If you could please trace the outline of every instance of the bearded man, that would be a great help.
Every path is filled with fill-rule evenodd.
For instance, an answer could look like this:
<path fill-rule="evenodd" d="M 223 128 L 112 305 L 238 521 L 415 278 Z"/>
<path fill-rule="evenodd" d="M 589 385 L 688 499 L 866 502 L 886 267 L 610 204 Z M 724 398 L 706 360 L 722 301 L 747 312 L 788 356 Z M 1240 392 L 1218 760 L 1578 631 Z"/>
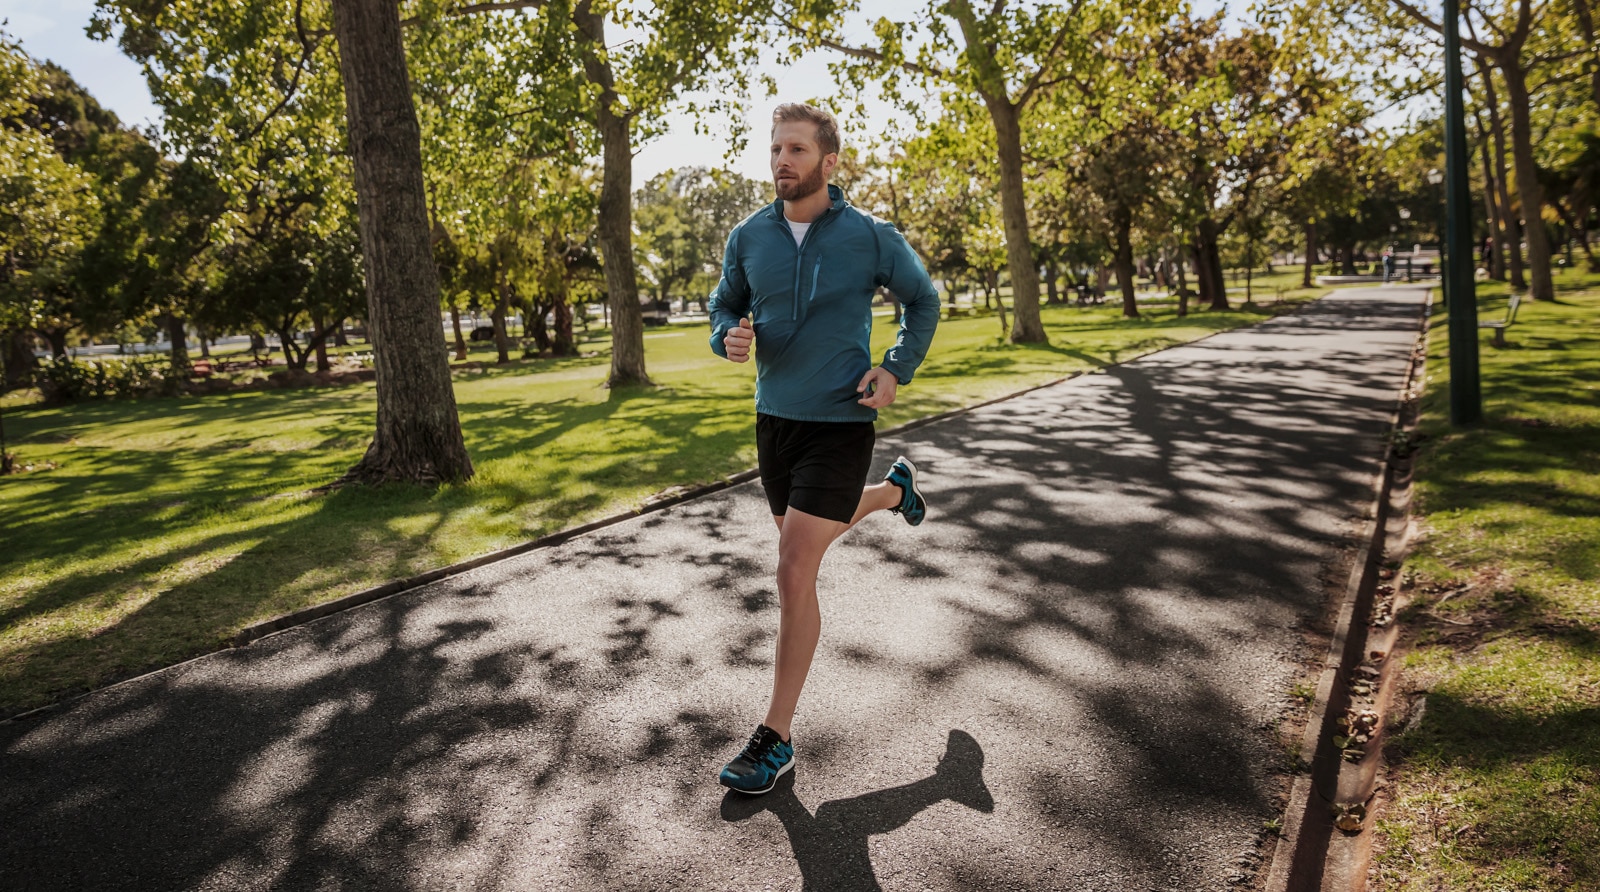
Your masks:
<path fill-rule="evenodd" d="M 850 205 L 828 179 L 838 163 L 840 139 L 837 121 L 827 112 L 805 104 L 785 103 L 774 110 L 770 162 L 778 199 L 739 223 L 728 238 L 720 281 L 710 299 L 713 352 L 737 363 L 756 359 L 757 440 L 760 477 L 779 533 L 777 580 L 780 610 L 773 688 L 766 715 L 741 752 L 720 771 L 719 783 L 745 794 L 767 793 L 796 762 L 790 728 L 820 635 L 820 614 L 816 585 L 822 559 L 834 540 L 870 514 L 888 509 L 915 526 L 926 517 L 926 502 L 917 487 L 917 467 L 901 455 L 881 482 L 868 486 L 878 409 L 890 405 L 924 359 L 939 319 L 939 297 L 920 260 L 895 227 Z M 870 350 L 873 296 L 881 286 L 896 294 L 905 306 L 896 341 L 875 367 Z"/>

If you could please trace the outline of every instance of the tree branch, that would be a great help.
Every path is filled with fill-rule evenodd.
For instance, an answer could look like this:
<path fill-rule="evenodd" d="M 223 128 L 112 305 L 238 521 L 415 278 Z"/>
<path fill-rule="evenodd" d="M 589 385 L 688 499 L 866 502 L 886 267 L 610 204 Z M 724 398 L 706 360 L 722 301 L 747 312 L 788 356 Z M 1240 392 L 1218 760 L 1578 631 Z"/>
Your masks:
<path fill-rule="evenodd" d="M 776 22 L 816 45 L 850 56 L 886 64 L 887 60 L 882 52 L 868 48 L 851 46 L 811 33 L 794 22 L 791 17 L 786 16 Z M 908 72 L 915 74 L 949 80 L 949 74 L 942 69 L 905 60 L 899 63 L 899 67 Z"/>
<path fill-rule="evenodd" d="M 1418 22 L 1442 37 L 1443 29 L 1441 24 L 1433 20 L 1415 6 L 1405 0 L 1391 0 L 1394 4 Z M 1498 47 L 1491 47 L 1469 38 L 1460 38 L 1462 46 L 1479 55 L 1493 58 Z"/>
<path fill-rule="evenodd" d="M 296 0 L 294 11 L 294 24 L 302 51 L 300 60 L 296 67 L 290 83 L 283 96 L 250 131 L 239 140 L 246 143 L 254 140 L 275 117 L 285 108 L 298 92 L 300 82 L 309 61 L 320 43 L 320 36 L 314 42 L 308 36 L 303 19 L 303 0 Z"/>

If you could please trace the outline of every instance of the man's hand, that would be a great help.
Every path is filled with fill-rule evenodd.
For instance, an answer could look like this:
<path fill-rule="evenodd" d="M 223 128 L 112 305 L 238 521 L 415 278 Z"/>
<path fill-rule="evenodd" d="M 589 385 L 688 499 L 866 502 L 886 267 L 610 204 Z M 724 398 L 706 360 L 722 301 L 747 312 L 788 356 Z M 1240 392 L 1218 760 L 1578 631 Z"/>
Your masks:
<path fill-rule="evenodd" d="M 727 360 L 737 362 L 744 362 L 748 361 L 754 340 L 754 331 L 748 318 L 741 317 L 738 327 L 729 329 L 724 337 L 724 342 Z"/>
<path fill-rule="evenodd" d="M 896 397 L 898 382 L 896 376 L 880 366 L 872 369 L 864 375 L 856 389 L 865 396 L 857 402 L 869 408 L 876 409 L 884 408 L 893 403 Z"/>

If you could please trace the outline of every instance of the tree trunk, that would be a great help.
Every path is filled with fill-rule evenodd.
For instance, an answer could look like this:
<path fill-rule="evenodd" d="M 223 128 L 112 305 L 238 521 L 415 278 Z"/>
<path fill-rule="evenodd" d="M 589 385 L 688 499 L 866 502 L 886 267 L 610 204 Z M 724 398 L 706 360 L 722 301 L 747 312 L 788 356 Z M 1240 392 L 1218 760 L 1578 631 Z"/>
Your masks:
<path fill-rule="evenodd" d="M 58 359 L 67 356 L 67 328 L 50 328 L 39 330 L 49 345 L 52 357 Z"/>
<path fill-rule="evenodd" d="M 1049 343 L 1041 319 L 1038 273 L 1035 267 L 1028 228 L 1020 129 L 1017 109 L 1003 96 L 993 101 L 986 100 L 998 137 L 1002 216 L 1006 234 L 1008 269 L 1013 290 L 1013 321 L 1009 339 L 1014 343 Z"/>
<path fill-rule="evenodd" d="M 1304 229 L 1306 242 L 1302 278 L 1302 288 L 1313 288 L 1313 268 L 1316 261 L 1316 225 L 1313 219 L 1307 222 Z"/>
<path fill-rule="evenodd" d="M 1490 248 L 1485 259 L 1489 277 L 1498 282 L 1506 279 L 1505 239 L 1496 198 L 1497 189 L 1492 160 L 1490 135 L 1482 122 L 1481 116 L 1474 109 L 1474 118 L 1477 123 L 1480 146 L 1480 155 L 1484 186 L 1483 191 Z"/>
<path fill-rule="evenodd" d="M 1110 280 L 1111 270 L 1102 263 L 1097 263 L 1096 274 L 1096 280 L 1094 288 L 1095 295 L 1097 300 L 1103 300 Z"/>
<path fill-rule="evenodd" d="M 1534 300 L 1554 300 L 1551 264 L 1551 250 L 1547 233 L 1542 221 L 1543 194 L 1532 144 L 1531 109 L 1524 73 L 1520 66 L 1520 59 L 1512 57 L 1501 67 L 1505 76 L 1511 117 L 1512 145 L 1519 198 L 1526 224 L 1524 236 L 1528 246 L 1528 264 L 1530 275 L 1529 297 Z"/>
<path fill-rule="evenodd" d="M 26 329 L 14 329 L 7 333 L 5 340 L 5 382 L 7 387 L 26 387 L 31 381 L 32 373 L 37 360 L 34 354 L 34 336 Z"/>
<path fill-rule="evenodd" d="M 944 7 L 960 26 L 969 67 L 973 70 L 975 85 L 983 99 L 996 132 L 1000 178 L 1002 218 L 1006 235 L 1008 267 L 1012 284 L 1015 321 L 1011 328 L 1010 339 L 1013 343 L 1049 343 L 1040 314 L 1040 288 L 1028 229 L 1020 119 L 1021 108 L 1010 101 L 1009 87 L 969 0 L 951 0 Z"/>
<path fill-rule="evenodd" d="M 632 198 L 632 151 L 629 119 L 621 111 L 610 64 L 599 55 L 605 50 L 604 15 L 593 11 L 590 0 L 581 0 L 571 13 L 573 21 L 584 38 L 583 62 L 587 81 L 600 88 L 595 121 L 601 138 L 603 163 L 602 186 L 598 204 L 598 241 L 602 257 L 611 318 L 612 346 L 611 367 L 607 386 L 651 385 L 646 373 L 642 318 L 632 244 L 631 202 Z"/>
<path fill-rule="evenodd" d="M 510 298 L 509 287 L 502 264 L 497 263 L 495 268 L 496 288 L 496 299 L 491 314 L 494 342 L 496 347 L 498 364 L 509 363 L 510 340 L 506 327 Z"/>
<path fill-rule="evenodd" d="M 362 459 L 343 476 L 342 482 L 406 481 L 425 484 L 469 479 L 474 471 L 462 435 L 439 316 L 441 292 L 430 242 L 423 181 L 419 128 L 406 68 L 398 5 L 388 0 L 333 0 L 334 23 L 344 87 L 368 302 L 368 321 L 376 371 L 377 415 L 374 437 Z"/>
<path fill-rule="evenodd" d="M 1196 241 L 1194 247 L 1197 263 L 1197 276 L 1200 280 L 1200 299 L 1208 304 L 1209 310 L 1230 310 L 1220 254 L 1219 229 L 1215 221 L 1207 216 L 1201 218 L 1196 227 Z"/>
<path fill-rule="evenodd" d="M 450 308 L 451 323 L 455 341 L 455 361 L 465 361 L 468 356 L 468 346 L 462 330 L 460 308 L 453 304 Z"/>
<path fill-rule="evenodd" d="M 169 338 L 169 360 L 175 373 L 185 373 L 191 366 L 188 354 L 186 326 L 184 320 L 172 313 L 164 313 L 158 317 Z"/>
<path fill-rule="evenodd" d="M 349 344 L 344 325 L 342 322 L 337 328 L 333 330 L 333 344 L 338 347 L 347 347 Z"/>
<path fill-rule="evenodd" d="M 1188 310 L 1188 305 L 1190 293 L 1187 287 L 1186 278 L 1185 264 L 1182 258 L 1183 246 L 1180 241 L 1176 251 L 1176 258 L 1174 263 L 1177 283 L 1178 303 L 1177 316 L 1186 317 Z"/>
<path fill-rule="evenodd" d="M 551 337 L 545 322 L 545 316 L 552 308 L 551 303 L 536 301 L 531 312 L 531 335 L 537 351 L 542 352 L 552 350 L 552 344 Z M 528 330 L 529 326 L 525 324 L 523 329 Z"/>
<path fill-rule="evenodd" d="M 573 329 L 573 310 L 564 281 L 554 301 L 553 309 L 554 317 L 553 336 L 551 349 L 554 356 L 572 356 L 577 354 Z"/>
<path fill-rule="evenodd" d="M 211 358 L 210 345 L 211 347 L 211 333 L 203 328 L 198 331 L 198 339 L 202 358 L 209 361 Z"/>
<path fill-rule="evenodd" d="M 1059 295 L 1057 279 L 1058 275 L 1056 265 L 1053 260 L 1045 265 L 1045 284 L 1047 292 L 1046 303 L 1050 305 L 1058 305 L 1062 302 Z"/>
<path fill-rule="evenodd" d="M 331 370 L 327 349 L 327 342 L 330 329 L 324 323 L 319 315 L 312 315 L 314 327 L 311 346 L 315 356 L 317 372 L 326 372 Z"/>
<path fill-rule="evenodd" d="M 1137 305 L 1134 283 L 1135 265 L 1131 240 L 1132 215 L 1127 208 L 1118 208 L 1113 221 L 1115 248 L 1114 262 L 1122 300 L 1122 314 L 1124 318 L 1138 318 L 1140 314 Z"/>
<path fill-rule="evenodd" d="M 1496 185 L 1502 222 L 1508 253 L 1510 280 L 1513 289 L 1527 290 L 1524 259 L 1522 252 L 1522 229 L 1510 198 L 1504 121 L 1501 115 L 1491 69 L 1481 58 L 1477 62 L 1478 71 L 1485 90 L 1485 107 L 1489 117 L 1494 148 L 1493 152 L 1496 172 Z"/>

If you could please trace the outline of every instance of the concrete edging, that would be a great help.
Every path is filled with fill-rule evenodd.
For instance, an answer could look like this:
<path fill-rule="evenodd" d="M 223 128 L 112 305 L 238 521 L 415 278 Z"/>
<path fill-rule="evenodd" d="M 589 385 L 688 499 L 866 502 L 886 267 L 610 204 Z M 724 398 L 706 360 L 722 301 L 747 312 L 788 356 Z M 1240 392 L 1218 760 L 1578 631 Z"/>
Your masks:
<path fill-rule="evenodd" d="M 1390 417 L 1389 440 L 1374 486 L 1368 524 L 1346 585 L 1299 751 L 1300 772 L 1296 777 L 1281 821 L 1282 835 L 1274 852 L 1264 888 L 1268 892 L 1329 892 L 1330 842 L 1335 831 L 1334 810 L 1339 806 L 1343 753 L 1332 741 L 1338 730 L 1337 720 L 1351 705 L 1350 677 L 1367 658 L 1368 624 L 1389 533 L 1392 499 L 1400 457 L 1395 453 L 1399 436 L 1406 427 L 1407 410 L 1425 362 L 1432 300 L 1431 290 L 1419 314 L 1419 329 L 1402 387 Z M 1358 877 L 1343 876 L 1346 890 L 1365 889 L 1365 883 L 1353 884 Z M 1359 833 L 1369 830 L 1364 821 Z"/>

